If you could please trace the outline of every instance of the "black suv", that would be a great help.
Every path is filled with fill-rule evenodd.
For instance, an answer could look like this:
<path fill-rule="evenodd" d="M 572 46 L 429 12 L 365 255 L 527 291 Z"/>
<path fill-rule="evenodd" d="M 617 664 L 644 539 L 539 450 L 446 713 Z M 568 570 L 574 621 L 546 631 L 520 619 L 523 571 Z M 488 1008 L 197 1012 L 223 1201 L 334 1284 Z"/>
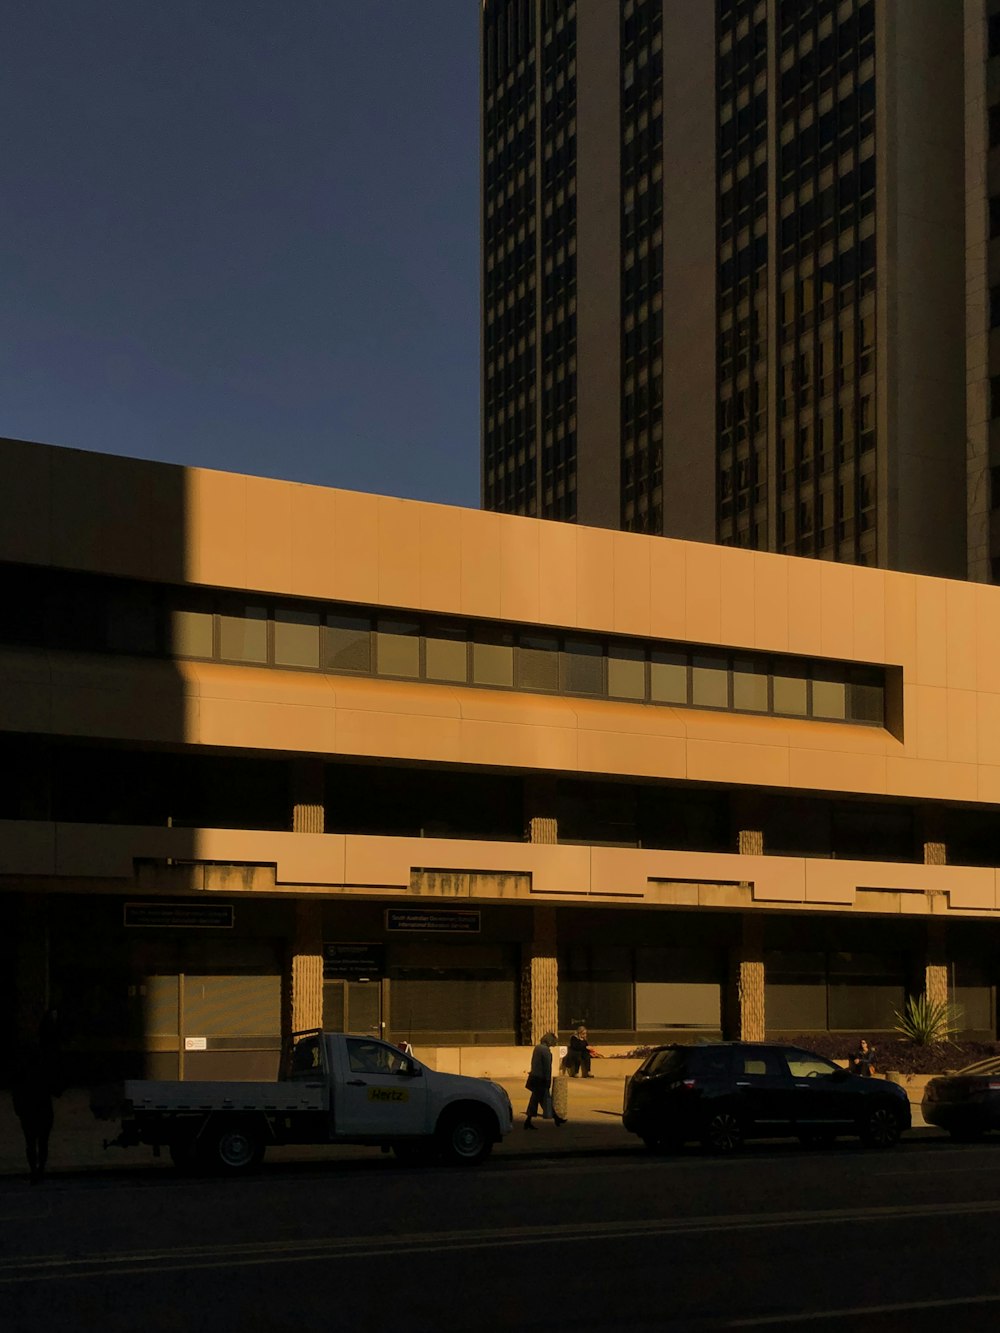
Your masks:
<path fill-rule="evenodd" d="M 806 1144 L 830 1143 L 839 1134 L 858 1135 L 870 1147 L 891 1147 L 911 1124 L 907 1093 L 899 1086 L 881 1079 L 855 1076 L 821 1056 L 781 1044 L 733 1043 L 693 1046 L 672 1045 L 655 1048 L 628 1083 L 623 1118 L 625 1129 L 640 1136 L 652 1150 L 669 1149 L 696 1138 L 712 1151 L 735 1151 L 746 1137 L 798 1137 Z"/>

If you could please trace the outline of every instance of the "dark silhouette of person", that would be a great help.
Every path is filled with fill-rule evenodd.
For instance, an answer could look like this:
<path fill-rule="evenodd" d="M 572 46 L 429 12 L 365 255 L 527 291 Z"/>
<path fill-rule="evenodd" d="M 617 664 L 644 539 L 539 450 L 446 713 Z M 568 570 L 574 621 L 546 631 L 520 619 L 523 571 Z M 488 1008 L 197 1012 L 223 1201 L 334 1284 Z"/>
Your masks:
<path fill-rule="evenodd" d="M 42 1019 L 36 1044 L 22 1051 L 16 1063 L 12 1088 L 14 1110 L 20 1122 L 24 1138 L 31 1183 L 38 1184 L 43 1180 L 47 1163 L 49 1140 L 54 1121 L 53 1098 L 62 1092 L 59 1064 L 56 1019 L 54 1011 L 48 1011 Z"/>
<path fill-rule="evenodd" d="M 849 1058 L 849 1066 L 850 1072 L 863 1077 L 871 1077 L 875 1075 L 874 1056 L 874 1049 L 870 1047 L 866 1039 L 861 1038 L 857 1049 Z"/>
<path fill-rule="evenodd" d="M 591 1056 L 586 1026 L 582 1025 L 577 1028 L 575 1035 L 570 1038 L 568 1051 L 563 1063 L 564 1067 L 571 1076 L 575 1077 L 580 1073 L 585 1078 L 593 1077 L 590 1071 L 591 1065 Z"/>

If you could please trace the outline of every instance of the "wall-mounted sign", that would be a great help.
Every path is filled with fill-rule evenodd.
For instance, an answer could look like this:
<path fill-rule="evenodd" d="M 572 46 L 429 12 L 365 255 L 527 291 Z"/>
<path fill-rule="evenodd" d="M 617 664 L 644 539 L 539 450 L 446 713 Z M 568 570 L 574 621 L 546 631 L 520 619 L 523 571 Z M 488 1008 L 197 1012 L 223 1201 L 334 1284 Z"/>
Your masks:
<path fill-rule="evenodd" d="M 191 902 L 125 902 L 124 907 L 123 924 L 127 927 L 185 928 L 231 929 L 234 925 L 234 908 L 231 904 Z"/>
<path fill-rule="evenodd" d="M 385 945 L 378 943 L 323 943 L 323 974 L 325 980 L 380 980 L 384 972 Z"/>
<path fill-rule="evenodd" d="M 472 909 L 431 909 L 387 908 L 385 914 L 386 930 L 395 932 L 452 933 L 479 933 L 481 929 L 481 911 Z"/>
<path fill-rule="evenodd" d="M 184 1042 L 184 1049 L 187 1051 L 203 1051 L 207 1050 L 207 1037 L 185 1037 Z"/>

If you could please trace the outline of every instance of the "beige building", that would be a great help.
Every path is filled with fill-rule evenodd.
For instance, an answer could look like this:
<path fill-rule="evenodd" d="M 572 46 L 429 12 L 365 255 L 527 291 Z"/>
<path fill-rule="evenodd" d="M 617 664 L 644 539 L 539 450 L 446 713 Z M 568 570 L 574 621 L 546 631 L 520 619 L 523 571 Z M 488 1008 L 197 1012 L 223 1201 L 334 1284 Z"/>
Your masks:
<path fill-rule="evenodd" d="M 990 149 L 998 33 L 988 0 L 663 0 L 484 0 L 482 18 L 483 505 L 488 509 L 950 577 L 991 578 L 990 418 L 989 303 Z"/>
<path fill-rule="evenodd" d="M 0 445 L 0 565 L 4 595 L 0 655 L 0 1013 L 22 1037 L 52 1004 L 85 1068 L 143 1068 L 166 1075 L 271 1073 L 282 1030 L 317 1024 L 382 1032 L 426 1050 L 511 1046 L 584 1021 L 602 1046 L 726 1035 L 878 1034 L 910 993 L 958 999 L 968 1031 L 993 1037 L 1000 933 L 1000 588 L 3 441 Z"/>

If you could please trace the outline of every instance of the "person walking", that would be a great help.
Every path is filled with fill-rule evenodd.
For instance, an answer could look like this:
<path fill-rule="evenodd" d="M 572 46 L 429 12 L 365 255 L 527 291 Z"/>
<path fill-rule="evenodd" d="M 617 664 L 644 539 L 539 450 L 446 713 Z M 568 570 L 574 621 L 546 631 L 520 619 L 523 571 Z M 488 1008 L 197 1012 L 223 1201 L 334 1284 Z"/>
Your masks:
<path fill-rule="evenodd" d="M 531 1094 L 526 1112 L 524 1128 L 534 1130 L 533 1117 L 539 1114 L 545 1119 L 551 1110 L 553 1120 L 558 1127 L 564 1124 L 566 1119 L 553 1111 L 551 1100 L 552 1064 L 552 1049 L 558 1042 L 556 1034 L 550 1031 L 545 1033 L 533 1050 L 530 1069 L 525 1085 Z"/>
<path fill-rule="evenodd" d="M 31 1184 L 39 1184 L 43 1180 L 47 1163 L 49 1140 L 54 1120 L 52 1096 L 61 1095 L 62 1087 L 59 1073 L 56 1022 L 54 1011 L 48 1011 L 41 1020 L 37 1044 L 23 1052 L 15 1067 L 12 1088 L 13 1108 L 20 1122 L 24 1139 Z"/>

